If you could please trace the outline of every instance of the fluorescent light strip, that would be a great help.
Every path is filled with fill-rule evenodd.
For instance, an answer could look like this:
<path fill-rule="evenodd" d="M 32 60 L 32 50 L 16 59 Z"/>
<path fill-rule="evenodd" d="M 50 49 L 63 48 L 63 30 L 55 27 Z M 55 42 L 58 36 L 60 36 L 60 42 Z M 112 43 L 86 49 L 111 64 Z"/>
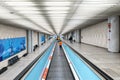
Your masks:
<path fill-rule="evenodd" d="M 15 7 L 11 6 L 16 10 L 23 11 L 39 11 L 39 9 L 33 6 L 20 6 L 22 7 L 14 6 Z"/>
<path fill-rule="evenodd" d="M 20 13 L 26 15 L 24 14 L 28 15 L 26 14 L 31 14 L 31 17 L 33 15 L 37 15 L 41 13 L 38 11 L 17 11 Z"/>
<path fill-rule="evenodd" d="M 44 2 L 44 4 L 43 5 L 52 7 L 61 6 L 69 6 L 73 3 L 71 2 Z"/>
<path fill-rule="evenodd" d="M 56 7 L 52 6 L 54 7 L 46 7 L 45 10 L 49 10 L 58 11 L 65 11 L 69 10 L 69 7 Z"/>
<path fill-rule="evenodd" d="M 6 0 L 7 1 L 4 1 L 7 5 L 12 6 L 20 6 L 18 7 L 26 6 L 30 7 L 28 6 L 34 6 L 36 5 L 32 2 L 29 2 L 32 0 L 26 0 L 28 1 L 24 0 L 23 1 L 21 0 L 16 0 L 12 1 L 14 0 L 8 0 L 10 1 Z"/>
<path fill-rule="evenodd" d="M 28 2 L 32 0 L 5 0 L 3 1 L 12 2 Z"/>
<path fill-rule="evenodd" d="M 67 11 L 49 11 L 46 13 L 53 14 L 67 14 L 69 12 Z"/>
<path fill-rule="evenodd" d="M 101 4 L 105 4 L 118 3 L 120 1 L 118 0 L 84 0 L 84 3 L 88 4 L 89 3 L 99 4 L 97 3 Z"/>

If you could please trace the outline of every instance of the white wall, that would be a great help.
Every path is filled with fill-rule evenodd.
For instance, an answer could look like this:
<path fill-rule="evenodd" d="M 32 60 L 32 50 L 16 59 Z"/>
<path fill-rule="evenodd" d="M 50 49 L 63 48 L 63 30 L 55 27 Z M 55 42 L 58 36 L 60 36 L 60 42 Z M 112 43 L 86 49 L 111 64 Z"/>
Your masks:
<path fill-rule="evenodd" d="M 0 24 L 0 39 L 14 38 L 19 37 L 26 37 L 26 30 L 14 27 L 7 26 L 3 25 Z M 3 67 L 8 65 L 8 59 L 9 59 L 15 56 L 15 55 L 13 56 L 1 62 L 0 63 L 0 69 Z M 20 57 L 25 53 L 26 53 L 27 50 L 25 50 L 17 54 L 15 54 L 18 55 Z"/>
<path fill-rule="evenodd" d="M 103 22 L 102 22 L 95 25 L 90 26 L 81 30 L 81 38 L 82 36 L 81 42 L 93 45 L 101 47 L 107 48 L 107 29 L 108 31 L 107 21 Z"/>

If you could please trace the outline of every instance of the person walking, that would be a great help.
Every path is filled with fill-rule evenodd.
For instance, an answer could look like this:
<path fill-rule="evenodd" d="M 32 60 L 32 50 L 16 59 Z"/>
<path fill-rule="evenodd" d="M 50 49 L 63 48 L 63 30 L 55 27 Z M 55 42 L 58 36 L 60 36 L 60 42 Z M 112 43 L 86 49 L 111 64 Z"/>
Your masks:
<path fill-rule="evenodd" d="M 72 44 L 72 36 L 70 36 L 69 40 Z"/>
<path fill-rule="evenodd" d="M 60 49 L 62 46 L 62 41 L 60 39 L 59 43 Z"/>

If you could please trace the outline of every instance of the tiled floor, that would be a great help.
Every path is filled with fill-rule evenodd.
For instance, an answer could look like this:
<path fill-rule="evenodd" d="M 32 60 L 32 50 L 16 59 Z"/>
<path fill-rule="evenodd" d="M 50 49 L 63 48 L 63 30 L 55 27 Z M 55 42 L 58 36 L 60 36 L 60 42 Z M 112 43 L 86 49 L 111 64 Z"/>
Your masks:
<path fill-rule="evenodd" d="M 52 40 L 48 42 L 43 45 L 34 52 L 30 54 L 29 54 L 25 57 L 21 58 L 20 61 L 19 61 L 13 65 L 9 67 L 8 66 L 8 70 L 2 74 L 0 76 L 0 80 L 13 80 L 26 66 L 27 68 L 27 64 L 28 65 L 39 55 L 49 46 L 52 41 Z"/>
<path fill-rule="evenodd" d="M 107 51 L 107 49 L 96 47 L 94 46 L 81 43 L 82 44 L 78 43 L 72 43 L 72 44 L 68 41 L 64 41 L 68 44 L 78 52 L 88 59 L 90 61 L 95 64 L 95 65 L 101 69 L 109 75 L 115 80 L 120 80 L 120 53 L 112 53 Z"/>

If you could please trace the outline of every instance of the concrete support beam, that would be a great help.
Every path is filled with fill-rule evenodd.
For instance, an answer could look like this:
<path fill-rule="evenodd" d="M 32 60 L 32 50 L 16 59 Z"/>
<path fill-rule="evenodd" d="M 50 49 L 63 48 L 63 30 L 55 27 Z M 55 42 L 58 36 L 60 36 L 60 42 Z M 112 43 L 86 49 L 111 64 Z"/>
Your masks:
<path fill-rule="evenodd" d="M 40 47 L 41 43 L 41 33 L 38 33 L 38 44 Z"/>
<path fill-rule="evenodd" d="M 120 32 L 119 25 L 120 27 L 119 22 L 119 16 L 112 16 L 108 18 L 108 30 L 109 28 L 108 33 L 108 51 L 113 52 L 119 52 L 120 46 L 119 48 L 120 39 L 119 35 L 120 37 L 119 32 Z"/>
<path fill-rule="evenodd" d="M 49 35 L 45 34 L 45 42 L 49 41 L 48 40 L 48 36 Z"/>
<path fill-rule="evenodd" d="M 34 35 L 34 31 L 32 31 L 31 35 L 32 33 L 31 37 L 32 35 L 32 52 L 34 48 L 34 42 L 33 41 Z"/>
<path fill-rule="evenodd" d="M 69 34 L 68 32 L 68 39 L 69 39 L 71 35 L 71 31 Z"/>
<path fill-rule="evenodd" d="M 67 38 L 67 41 L 69 39 L 68 34 L 66 34 Z"/>
<path fill-rule="evenodd" d="M 33 51 L 32 38 L 32 32 L 33 31 L 29 30 L 27 32 L 27 48 L 28 46 L 27 50 L 28 48 L 27 52 L 30 53 Z"/>
<path fill-rule="evenodd" d="M 75 40 L 76 42 L 80 42 L 80 30 L 79 29 L 75 31 Z"/>
<path fill-rule="evenodd" d="M 66 41 L 68 38 L 67 33 L 65 36 Z"/>
<path fill-rule="evenodd" d="M 76 39 L 76 32 L 74 31 L 71 32 L 72 40 L 75 41 Z"/>

